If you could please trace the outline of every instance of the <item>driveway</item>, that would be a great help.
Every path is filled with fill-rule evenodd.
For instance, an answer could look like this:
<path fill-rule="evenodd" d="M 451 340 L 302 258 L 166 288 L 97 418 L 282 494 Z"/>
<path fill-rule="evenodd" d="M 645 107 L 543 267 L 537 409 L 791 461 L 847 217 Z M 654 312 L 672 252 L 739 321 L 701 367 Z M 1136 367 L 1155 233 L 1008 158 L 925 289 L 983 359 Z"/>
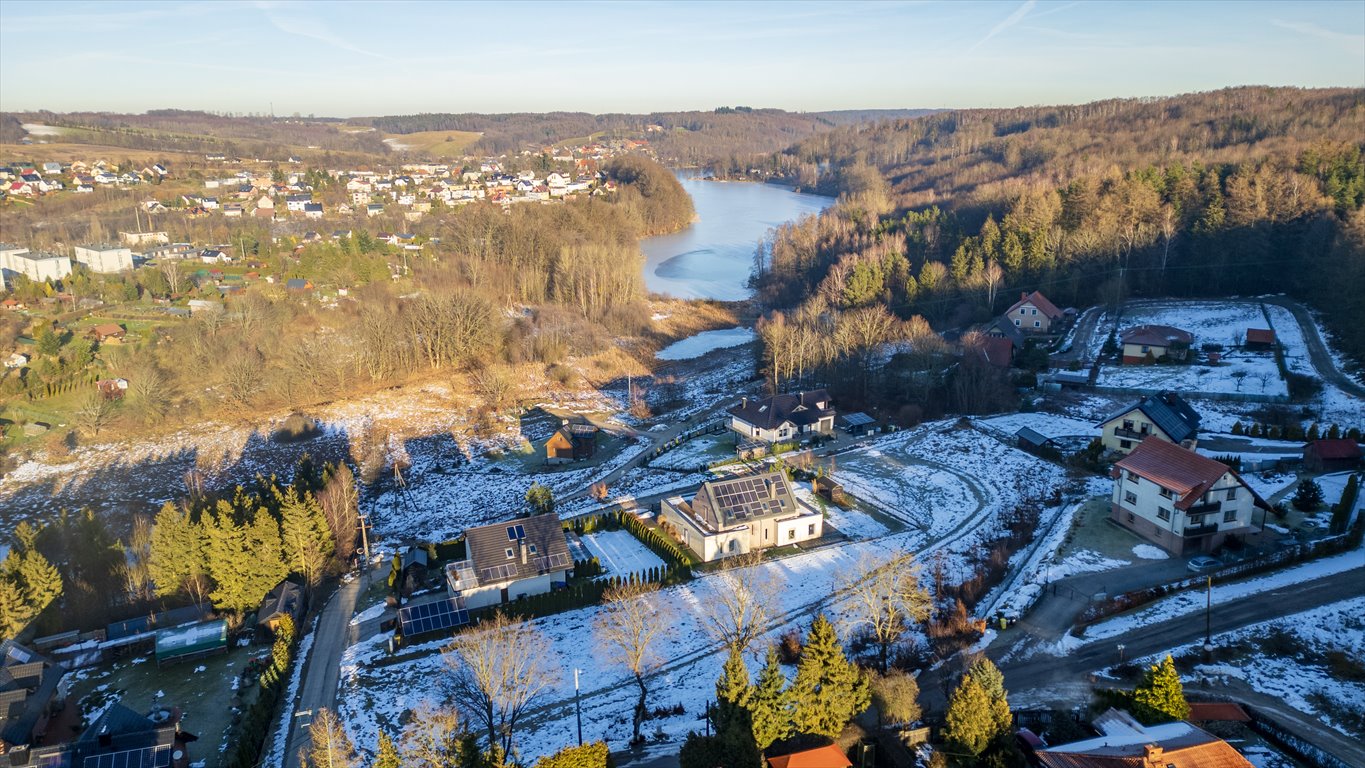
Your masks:
<path fill-rule="evenodd" d="M 1262 303 L 1280 306 L 1287 309 L 1294 315 L 1300 326 L 1313 365 L 1319 375 L 1344 391 L 1359 398 L 1365 399 L 1365 388 L 1338 369 L 1318 332 L 1316 324 L 1307 309 L 1297 302 L 1287 297 L 1281 296 L 1259 299 Z"/>

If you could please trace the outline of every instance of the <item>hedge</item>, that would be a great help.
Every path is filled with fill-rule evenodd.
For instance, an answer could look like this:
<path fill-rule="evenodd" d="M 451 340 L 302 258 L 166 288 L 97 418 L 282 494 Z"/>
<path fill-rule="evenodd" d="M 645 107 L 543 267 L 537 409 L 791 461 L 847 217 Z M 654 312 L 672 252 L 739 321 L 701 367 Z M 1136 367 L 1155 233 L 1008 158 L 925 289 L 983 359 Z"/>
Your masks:
<path fill-rule="evenodd" d="M 1348 525 L 1359 494 L 1359 475 L 1353 473 L 1348 480 L 1340 500 L 1332 508 L 1332 513 L 1329 531 L 1333 534 L 1344 533 Z"/>
<path fill-rule="evenodd" d="M 260 762 L 265 741 L 272 729 L 276 708 L 282 692 L 282 688 L 296 649 L 295 629 L 292 621 L 287 618 L 281 621 L 276 631 L 276 639 L 272 649 L 272 663 L 262 673 L 259 680 L 260 694 L 243 715 L 233 751 L 224 764 L 225 768 L 255 768 Z"/>
<path fill-rule="evenodd" d="M 613 763 L 607 745 L 602 740 L 583 745 L 566 747 L 555 753 L 541 758 L 535 763 L 534 768 L 613 768 Z"/>

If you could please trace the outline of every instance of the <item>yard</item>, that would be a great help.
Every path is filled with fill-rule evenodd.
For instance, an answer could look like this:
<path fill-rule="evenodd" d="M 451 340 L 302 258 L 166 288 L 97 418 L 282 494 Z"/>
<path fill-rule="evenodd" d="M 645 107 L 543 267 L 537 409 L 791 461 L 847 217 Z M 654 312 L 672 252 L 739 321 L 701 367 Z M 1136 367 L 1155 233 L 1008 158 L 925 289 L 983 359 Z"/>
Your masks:
<path fill-rule="evenodd" d="M 663 469 L 696 470 L 715 462 L 735 458 L 735 434 L 727 431 L 720 434 L 705 434 L 687 441 L 651 461 L 650 466 Z"/>
<path fill-rule="evenodd" d="M 646 572 L 652 568 L 662 568 L 665 564 L 663 560 L 643 545 L 636 537 L 626 530 L 614 530 L 584 534 L 578 537 L 589 555 L 597 557 L 603 568 L 604 574 L 626 578 L 629 574 Z"/>

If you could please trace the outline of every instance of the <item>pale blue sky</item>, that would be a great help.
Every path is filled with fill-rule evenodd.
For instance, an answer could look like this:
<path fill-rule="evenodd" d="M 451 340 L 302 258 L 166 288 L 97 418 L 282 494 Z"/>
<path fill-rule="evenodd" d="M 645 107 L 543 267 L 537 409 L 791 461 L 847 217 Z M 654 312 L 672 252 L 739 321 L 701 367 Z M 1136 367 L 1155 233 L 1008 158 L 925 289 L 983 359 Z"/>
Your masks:
<path fill-rule="evenodd" d="M 1365 86 L 1365 1 L 1333 2 L 907 2 L 593 3 L 287 2 L 28 2 L 0 0 L 0 109 L 139 111 L 167 107 L 262 113 L 347 116 L 403 113 L 540 111 L 643 112 L 741 104 L 811 111 L 856 108 L 1004 106 L 1079 102 L 1115 96 L 1164 95 L 1240 84 Z"/>

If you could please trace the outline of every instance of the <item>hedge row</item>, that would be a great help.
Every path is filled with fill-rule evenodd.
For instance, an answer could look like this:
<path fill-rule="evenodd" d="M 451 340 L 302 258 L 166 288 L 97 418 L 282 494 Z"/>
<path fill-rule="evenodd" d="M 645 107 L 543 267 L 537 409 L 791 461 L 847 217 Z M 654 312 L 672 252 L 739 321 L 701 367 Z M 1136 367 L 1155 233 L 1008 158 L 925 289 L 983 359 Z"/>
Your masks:
<path fill-rule="evenodd" d="M 225 768 L 255 768 L 261 761 L 261 754 L 266 738 L 271 732 L 277 707 L 295 651 L 295 628 L 291 619 L 284 617 L 278 626 L 270 664 L 259 677 L 260 693 L 244 714 L 232 753 L 224 764 Z"/>
<path fill-rule="evenodd" d="M 1239 421 L 1234 424 L 1231 430 L 1232 435 L 1293 441 L 1312 441 L 1320 439 L 1333 439 L 1346 438 L 1361 442 L 1362 434 L 1360 427 L 1353 427 L 1343 430 L 1338 424 L 1332 424 L 1325 428 L 1314 422 L 1305 430 L 1301 424 L 1292 423 L 1285 427 L 1254 422 L 1246 425 Z"/>
<path fill-rule="evenodd" d="M 1340 500 L 1332 508 L 1332 515 L 1330 523 L 1330 533 L 1337 534 L 1344 532 L 1349 524 L 1352 512 L 1356 504 L 1359 493 L 1359 475 L 1353 473 L 1348 480 Z"/>
<path fill-rule="evenodd" d="M 510 603 L 483 610 L 480 615 L 475 616 L 475 621 L 497 609 L 510 616 L 531 619 L 598 604 L 607 591 L 628 583 L 652 583 L 671 584 L 690 579 L 690 570 L 685 572 L 675 567 L 666 565 L 662 568 L 656 568 L 644 573 L 633 573 L 626 577 L 613 576 L 602 579 L 580 582 L 565 589 L 525 597 Z"/>

